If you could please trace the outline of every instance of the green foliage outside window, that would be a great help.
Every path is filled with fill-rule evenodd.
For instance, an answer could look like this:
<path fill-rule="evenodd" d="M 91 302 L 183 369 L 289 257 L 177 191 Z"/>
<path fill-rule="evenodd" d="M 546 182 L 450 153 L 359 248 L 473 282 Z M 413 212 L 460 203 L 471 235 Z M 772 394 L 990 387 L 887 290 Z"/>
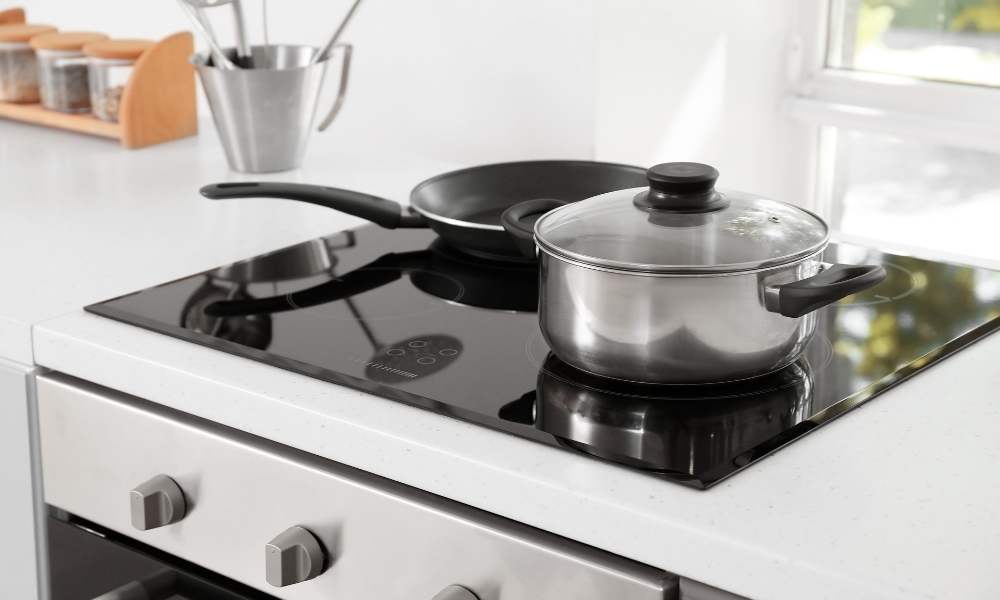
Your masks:
<path fill-rule="evenodd" d="M 859 38 L 879 29 L 884 22 L 883 32 L 890 23 L 893 27 L 961 31 L 1000 32 L 1000 0 L 862 0 L 859 17 Z"/>

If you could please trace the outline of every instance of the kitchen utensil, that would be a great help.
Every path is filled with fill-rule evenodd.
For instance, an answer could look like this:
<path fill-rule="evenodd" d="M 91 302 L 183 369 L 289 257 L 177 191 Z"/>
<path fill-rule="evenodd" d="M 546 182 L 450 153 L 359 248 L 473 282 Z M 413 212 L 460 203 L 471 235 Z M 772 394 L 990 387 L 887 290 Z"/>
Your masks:
<path fill-rule="evenodd" d="M 315 117 L 319 94 L 329 60 L 313 65 L 310 61 L 316 49 L 310 46 L 273 45 L 252 47 L 253 61 L 257 68 L 228 70 L 211 66 L 207 53 L 197 54 L 191 59 L 201 78 L 230 167 L 237 171 L 258 173 L 288 170 L 298 167 L 304 158 Z M 335 115 L 344 99 L 352 51 L 351 45 L 342 45 L 341 81 L 336 103 L 329 114 Z"/>
<path fill-rule="evenodd" d="M 355 0 L 354 2 L 329 40 L 316 54 L 313 58 L 314 63 L 321 62 L 329 58 L 330 53 L 332 52 L 342 34 L 345 30 L 361 2 L 361 0 Z"/>
<path fill-rule="evenodd" d="M 271 182 L 239 182 L 214 184 L 202 187 L 201 194 L 211 199 L 255 197 L 282 198 L 307 202 L 334 209 L 368 220 L 388 229 L 419 227 L 429 227 L 455 248 L 480 257 L 505 260 L 526 260 L 500 223 L 500 216 L 508 208 L 526 199 L 547 198 L 575 201 L 598 194 L 643 184 L 646 176 L 641 168 L 627 165 L 581 161 L 527 161 L 480 166 L 438 175 L 417 185 L 411 192 L 410 208 L 406 210 L 398 203 L 364 193 L 313 185 Z"/>
<path fill-rule="evenodd" d="M 203 35 L 207 40 L 212 51 L 213 64 L 222 65 L 229 60 L 221 51 L 221 47 L 211 22 L 207 17 L 203 9 L 199 6 L 195 6 L 188 3 L 184 0 L 177 0 L 184 12 L 190 17 L 188 18 L 197 20 L 196 26 L 199 25 L 203 28 Z"/>
<path fill-rule="evenodd" d="M 252 52 L 248 40 L 245 17 L 241 0 L 183 0 L 196 10 L 217 7 L 229 4 L 233 7 L 234 27 L 236 38 L 236 56 L 235 65 L 244 68 L 253 68 L 253 61 Z M 203 23 L 208 23 L 201 12 L 200 16 Z M 210 33 L 210 27 L 206 26 Z"/>
<path fill-rule="evenodd" d="M 820 257 L 828 242 L 828 228 L 820 217 L 792 205 L 736 191 L 715 191 L 716 169 L 695 163 L 667 163 L 648 170 L 649 187 L 612 192 L 548 211 L 531 226 L 528 220 L 547 207 L 514 206 L 502 216 L 505 228 L 523 242 L 532 239 L 537 247 L 541 273 L 539 323 L 552 352 L 572 366 L 602 376 L 634 381 L 665 383 L 706 383 L 755 377 L 781 368 L 796 360 L 815 330 L 814 311 L 849 295 L 874 286 L 886 277 L 882 266 L 826 265 Z"/>
<path fill-rule="evenodd" d="M 239 66 L 246 68 L 254 68 L 253 58 L 248 36 L 247 32 L 246 21 L 243 5 L 241 0 L 232 0 L 232 4 L 234 12 L 237 55 L 240 60 Z"/>
<path fill-rule="evenodd" d="M 268 4 L 268 0 L 261 0 L 261 15 L 262 23 L 263 45 L 268 47 L 270 44 L 269 29 Z"/>
<path fill-rule="evenodd" d="M 193 15 L 204 28 L 205 33 L 211 41 L 210 46 L 213 62 L 215 65 L 222 65 L 228 62 L 231 63 L 221 50 L 221 45 L 219 44 L 217 35 L 211 22 L 207 17 L 203 9 L 186 4 L 183 0 L 177 0 L 183 4 L 182 8 L 190 15 Z"/>
<path fill-rule="evenodd" d="M 342 108 L 346 98 L 350 76 L 352 45 L 342 44 L 344 56 L 340 73 L 339 91 L 331 108 L 324 119 L 322 119 L 317 129 L 321 132 L 325 131 L 332 123 Z"/>
<path fill-rule="evenodd" d="M 699 385 L 630 384 L 605 380 L 569 367 L 553 355 L 548 355 L 538 375 L 536 390 L 500 408 L 501 418 L 530 425 L 554 436 L 567 446 L 604 459 L 642 469 L 692 477 L 712 472 L 721 457 L 739 457 L 748 452 L 763 453 L 769 442 L 778 442 L 789 428 L 803 424 L 812 411 L 813 389 L 812 371 L 807 361 L 800 360 L 777 372 L 745 382 Z"/>
<path fill-rule="evenodd" d="M 212 65 L 217 68 L 227 70 L 235 69 L 236 65 L 227 57 L 218 42 L 213 29 L 199 6 L 190 3 L 186 0 L 176 0 L 182 9 L 188 16 L 191 23 L 209 46 L 212 59 Z"/>

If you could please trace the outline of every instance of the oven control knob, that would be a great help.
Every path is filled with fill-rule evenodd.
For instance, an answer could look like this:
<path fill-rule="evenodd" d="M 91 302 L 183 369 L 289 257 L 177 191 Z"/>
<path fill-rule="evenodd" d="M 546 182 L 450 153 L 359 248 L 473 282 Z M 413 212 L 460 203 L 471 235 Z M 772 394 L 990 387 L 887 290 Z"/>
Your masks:
<path fill-rule="evenodd" d="M 316 537 L 308 530 L 298 525 L 286 530 L 270 541 L 266 546 L 266 580 L 271 586 L 280 587 L 303 582 L 317 577 L 324 570 L 325 554 Z"/>
<path fill-rule="evenodd" d="M 436 595 L 434 596 L 432 600 L 479 600 L 478 596 L 464 587 L 456 585 L 451 585 L 444 589 Z"/>
<path fill-rule="evenodd" d="M 141 484 L 130 491 L 130 504 L 131 524 L 138 530 L 149 530 L 175 523 L 183 519 L 186 513 L 186 504 L 183 492 L 176 482 L 168 476 L 160 474 Z"/>

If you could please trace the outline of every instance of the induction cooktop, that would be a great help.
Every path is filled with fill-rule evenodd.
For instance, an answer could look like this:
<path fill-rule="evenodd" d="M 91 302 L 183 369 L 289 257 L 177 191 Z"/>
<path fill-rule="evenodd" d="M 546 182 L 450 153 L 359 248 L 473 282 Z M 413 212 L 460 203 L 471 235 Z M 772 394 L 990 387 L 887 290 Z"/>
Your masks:
<path fill-rule="evenodd" d="M 468 256 L 446 246 L 428 230 L 386 230 L 369 226 L 314 240 L 87 307 L 92 313 L 515 435 L 522 438 L 696 488 L 708 488 L 1000 327 L 1000 272 L 924 260 L 846 244 L 831 244 L 823 259 L 829 262 L 884 265 L 889 275 L 882 284 L 817 312 L 818 330 L 800 360 L 775 374 L 736 383 L 668 386 L 608 380 L 575 370 L 550 354 L 537 324 L 537 272 L 533 264 L 495 262 Z"/>

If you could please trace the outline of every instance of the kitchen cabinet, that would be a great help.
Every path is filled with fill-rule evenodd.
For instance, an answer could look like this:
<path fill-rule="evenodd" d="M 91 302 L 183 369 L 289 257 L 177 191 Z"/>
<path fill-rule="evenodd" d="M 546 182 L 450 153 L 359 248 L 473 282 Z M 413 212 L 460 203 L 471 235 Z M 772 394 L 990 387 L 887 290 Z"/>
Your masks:
<path fill-rule="evenodd" d="M 3 579 L 3 597 L 30 600 L 44 597 L 39 573 L 45 563 L 38 558 L 39 546 L 36 542 L 42 530 L 41 521 L 36 519 L 36 499 L 41 497 L 32 474 L 37 471 L 36 454 L 33 449 L 35 443 L 34 376 L 37 369 L 0 359 L 0 458 L 3 462 L 0 471 L 0 528 L 4 533 L 4 543 L 0 545 L 0 575 Z"/>

